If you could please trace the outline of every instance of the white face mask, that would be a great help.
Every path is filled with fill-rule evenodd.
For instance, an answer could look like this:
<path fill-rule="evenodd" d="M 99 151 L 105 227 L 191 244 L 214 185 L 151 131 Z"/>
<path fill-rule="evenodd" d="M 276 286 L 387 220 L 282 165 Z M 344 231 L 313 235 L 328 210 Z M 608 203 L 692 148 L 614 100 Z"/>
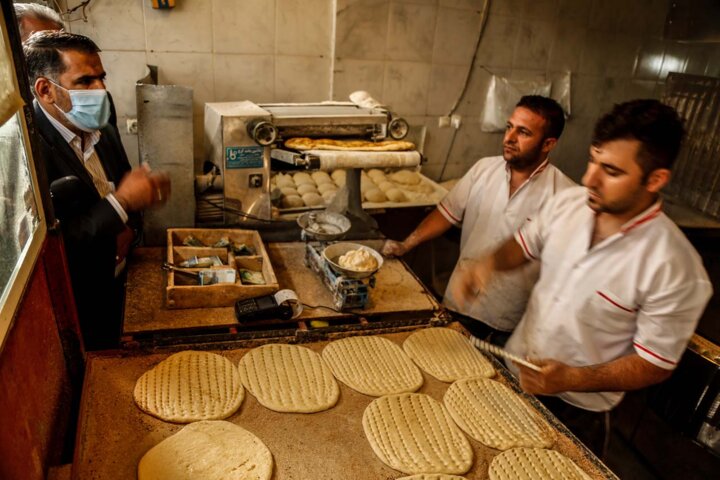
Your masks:
<path fill-rule="evenodd" d="M 110 112 L 110 106 L 107 94 L 107 90 L 103 89 L 68 90 L 54 82 L 51 81 L 54 85 L 67 91 L 70 97 L 72 106 L 70 111 L 66 112 L 61 109 L 55 104 L 55 106 L 68 121 L 79 129 L 87 132 L 91 132 L 105 127 L 108 123 Z"/>

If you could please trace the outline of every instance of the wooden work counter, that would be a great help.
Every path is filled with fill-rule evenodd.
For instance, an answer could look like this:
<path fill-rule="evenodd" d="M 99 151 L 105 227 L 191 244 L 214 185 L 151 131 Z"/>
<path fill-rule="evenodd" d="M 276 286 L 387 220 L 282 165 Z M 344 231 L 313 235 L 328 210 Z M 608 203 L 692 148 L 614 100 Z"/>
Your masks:
<path fill-rule="evenodd" d="M 329 410 L 311 414 L 276 413 L 263 407 L 247 392 L 241 408 L 227 420 L 252 432 L 264 442 L 272 453 L 275 462 L 273 480 L 397 479 L 405 475 L 385 465 L 374 454 L 364 434 L 361 421 L 364 410 L 374 398 L 356 392 L 339 382 L 341 393 L 337 405 Z M 93 354 L 88 359 L 76 442 L 73 478 L 108 480 L 136 478 L 137 465 L 143 455 L 153 446 L 181 429 L 182 425 L 165 422 L 144 413 L 134 405 L 133 392 L 136 380 L 146 371 L 168 356 L 171 352 L 155 353 L 126 352 L 122 354 Z M 519 393 L 548 419 L 557 434 L 554 449 L 569 457 L 594 479 L 616 478 L 601 462 L 588 451 L 532 397 Z M 485 446 L 469 437 L 474 453 L 473 467 L 465 476 L 469 479 L 486 479 L 489 463 L 500 451 Z M 427 394 L 440 403 L 449 385 L 423 373 L 425 383 L 418 392 Z M 216 352 L 236 363 L 249 348 L 236 348 Z M 495 360 L 499 373 L 495 378 L 519 392 L 515 382 Z M 383 335 L 401 346 L 409 332 Z M 319 353 L 328 342 L 313 342 L 305 345 Z"/>
<path fill-rule="evenodd" d="M 235 317 L 233 308 L 169 309 L 165 304 L 166 273 L 161 269 L 162 262 L 166 260 L 165 248 L 140 248 L 135 250 L 129 264 L 123 331 L 124 343 L 151 338 L 174 335 L 195 335 L 201 332 L 224 332 L 229 339 L 240 332 L 272 329 L 273 322 L 264 321 L 262 325 L 249 323 L 239 324 Z M 425 318 L 425 323 L 440 310 L 440 306 L 431 294 L 400 259 L 386 259 L 382 268 L 377 272 L 375 288 L 370 289 L 370 301 L 366 308 L 340 313 L 324 308 L 305 308 L 293 325 L 278 325 L 277 329 L 284 329 L 284 336 L 293 335 L 287 331 L 310 329 L 309 320 L 328 320 L 331 330 L 335 324 L 358 324 L 395 319 L 417 321 Z M 280 287 L 294 290 L 303 303 L 314 306 L 333 306 L 332 295 L 317 274 L 304 264 L 305 244 L 301 242 L 267 243 L 268 254 Z M 379 248 L 370 241 L 364 243 Z"/>

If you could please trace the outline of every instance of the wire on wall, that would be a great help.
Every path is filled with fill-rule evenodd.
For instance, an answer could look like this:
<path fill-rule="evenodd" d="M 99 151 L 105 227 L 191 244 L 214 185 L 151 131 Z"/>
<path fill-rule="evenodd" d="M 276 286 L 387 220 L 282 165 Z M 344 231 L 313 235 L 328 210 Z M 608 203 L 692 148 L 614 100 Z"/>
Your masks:
<path fill-rule="evenodd" d="M 469 86 L 476 63 L 479 50 L 480 44 L 485 28 L 489 11 L 490 4 L 490 0 L 485 0 L 481 14 L 479 31 L 475 45 L 474 51 L 464 84 L 460 93 L 447 115 L 449 117 L 453 115 L 459 106 L 465 95 Z M 442 181 L 456 137 L 458 128 L 454 128 L 451 138 L 439 177 L 437 181 Z"/>
<path fill-rule="evenodd" d="M 74 7 L 63 10 L 59 4 L 57 0 L 52 0 L 56 8 L 60 15 L 65 21 L 69 22 L 81 20 L 87 22 L 88 20 L 86 12 L 86 9 L 92 0 L 85 0 L 80 3 Z M 81 18 L 71 19 L 71 15 L 78 10 L 82 11 L 81 12 Z"/>

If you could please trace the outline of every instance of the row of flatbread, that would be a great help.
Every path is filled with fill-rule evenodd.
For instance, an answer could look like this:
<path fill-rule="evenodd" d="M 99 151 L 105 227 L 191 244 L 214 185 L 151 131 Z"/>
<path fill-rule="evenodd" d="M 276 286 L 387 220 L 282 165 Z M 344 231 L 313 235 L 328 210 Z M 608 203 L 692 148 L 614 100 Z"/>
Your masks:
<path fill-rule="evenodd" d="M 581 479 L 583 474 L 572 462 L 556 452 L 544 450 L 554 442 L 549 426 L 512 391 L 500 383 L 489 379 L 496 373 L 490 363 L 458 332 L 443 327 L 419 330 L 408 337 L 402 347 L 383 337 L 361 336 L 342 339 L 328 344 L 320 355 L 302 346 L 273 344 L 253 349 L 242 358 L 237 368 L 223 356 L 202 352 L 182 352 L 169 357 L 139 379 L 134 394 L 136 402 L 141 409 L 162 419 L 178 422 L 226 418 L 239 408 L 246 388 L 266 407 L 276 411 L 309 413 L 332 408 L 340 397 L 336 378 L 360 393 L 379 397 L 366 408 L 361 422 L 374 453 L 387 465 L 407 474 L 435 474 L 456 475 L 466 473 L 473 464 L 473 451 L 463 432 L 486 445 L 507 451 L 495 458 L 490 469 L 491 478 L 513 478 L 520 464 L 530 479 L 538 477 L 533 465 L 540 469 L 547 462 L 565 465 Z M 414 393 L 423 385 L 423 377 L 418 367 L 443 382 L 452 382 L 443 399 L 444 406 L 427 395 Z M 413 478 L 454 478 L 448 477 L 418 476 Z M 174 436 L 150 450 L 147 456 Z"/>

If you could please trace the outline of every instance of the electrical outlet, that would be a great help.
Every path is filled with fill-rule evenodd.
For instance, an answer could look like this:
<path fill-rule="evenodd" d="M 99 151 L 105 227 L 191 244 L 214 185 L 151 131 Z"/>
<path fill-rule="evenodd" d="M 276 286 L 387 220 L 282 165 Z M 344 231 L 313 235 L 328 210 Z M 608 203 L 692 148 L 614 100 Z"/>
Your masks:
<path fill-rule="evenodd" d="M 450 118 L 450 123 L 453 128 L 458 129 L 461 125 L 462 116 L 458 114 L 453 114 Z"/>
<path fill-rule="evenodd" d="M 450 126 L 451 122 L 451 117 L 449 116 L 441 116 L 439 117 L 438 118 L 438 127 L 442 128 L 446 128 Z"/>
<path fill-rule="evenodd" d="M 126 125 L 127 133 L 133 135 L 137 135 L 138 133 L 138 122 L 137 118 L 128 118 L 126 121 Z"/>

